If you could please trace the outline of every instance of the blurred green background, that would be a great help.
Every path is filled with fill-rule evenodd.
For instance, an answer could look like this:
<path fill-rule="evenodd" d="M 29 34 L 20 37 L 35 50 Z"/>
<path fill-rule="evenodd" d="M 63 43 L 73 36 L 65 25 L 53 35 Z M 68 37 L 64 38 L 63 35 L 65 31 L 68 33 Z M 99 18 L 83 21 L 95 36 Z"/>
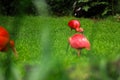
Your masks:
<path fill-rule="evenodd" d="M 6 28 L 10 34 L 11 39 L 15 40 L 15 45 L 19 55 L 19 57 L 15 58 L 12 51 L 10 50 L 6 52 L 0 52 L 0 80 L 120 80 L 120 53 L 119 55 L 120 47 L 120 37 L 119 39 L 120 33 L 120 10 L 119 5 L 120 1 L 113 0 L 107 1 L 109 0 L 98 0 L 94 1 L 88 0 L 59 0 L 23 0 L 19 1 L 13 0 L 0 0 L 0 25 Z M 76 32 L 70 30 L 67 24 L 72 19 L 76 19 L 80 21 L 82 29 L 84 27 L 84 35 L 87 37 L 91 44 L 91 50 L 89 51 L 83 49 L 80 57 L 77 56 L 77 52 L 68 45 L 68 38 Z M 77 7 L 81 7 L 82 11 L 78 12 L 79 16 L 75 16 L 74 14 Z M 95 10 L 102 5 L 105 5 L 103 10 L 101 6 L 101 12 Z M 93 15 L 88 15 L 88 14 L 96 13 Z M 74 3 L 75 5 L 76 8 L 73 8 Z"/>

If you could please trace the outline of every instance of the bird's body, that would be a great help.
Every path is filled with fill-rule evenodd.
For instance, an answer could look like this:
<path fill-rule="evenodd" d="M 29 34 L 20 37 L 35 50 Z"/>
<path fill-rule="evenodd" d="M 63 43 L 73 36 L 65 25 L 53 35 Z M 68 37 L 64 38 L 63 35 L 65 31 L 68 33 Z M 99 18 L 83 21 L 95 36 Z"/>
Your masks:
<path fill-rule="evenodd" d="M 8 44 L 10 40 L 10 38 L 9 34 L 6 29 L 5 29 L 2 27 L 0 27 L 0 51 L 3 51 L 6 47 Z"/>
<path fill-rule="evenodd" d="M 1 26 L 0 27 L 0 51 L 3 51 L 1 52 L 6 51 L 7 51 L 8 48 L 12 48 L 13 51 L 16 56 L 17 56 L 17 53 L 14 45 L 14 41 L 12 40 L 10 40 L 10 36 L 7 30 Z"/>
<path fill-rule="evenodd" d="M 72 29 L 70 30 L 74 29 L 78 32 L 83 32 L 83 28 L 80 28 L 81 25 L 79 21 L 77 20 L 71 20 L 68 22 L 68 26 Z"/>
<path fill-rule="evenodd" d="M 6 47 L 9 41 L 9 39 L 2 37 L 0 37 L 0 51 L 2 51 L 6 50 L 7 47 Z"/>
<path fill-rule="evenodd" d="M 73 36 L 69 38 L 69 42 L 72 48 L 74 48 L 78 50 L 85 48 L 88 50 L 90 49 L 90 44 L 86 37 L 82 34 L 74 34 Z M 80 54 L 79 52 L 78 55 Z"/>

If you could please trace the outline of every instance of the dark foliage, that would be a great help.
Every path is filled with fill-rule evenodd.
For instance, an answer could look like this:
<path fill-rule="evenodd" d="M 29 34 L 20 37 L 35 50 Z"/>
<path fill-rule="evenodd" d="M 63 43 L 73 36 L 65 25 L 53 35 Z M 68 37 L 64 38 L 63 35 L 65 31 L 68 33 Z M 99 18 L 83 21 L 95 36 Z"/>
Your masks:
<path fill-rule="evenodd" d="M 102 13 L 106 10 L 104 9 L 108 6 L 105 4 L 97 4 L 93 6 L 91 4 L 94 2 L 90 1 L 89 2 L 85 3 L 87 2 L 79 2 L 81 3 L 76 2 L 75 6 L 74 4 L 75 7 L 73 13 L 74 16 L 77 17 L 89 17 L 102 16 Z M 86 7 L 86 8 L 85 9 L 85 7 Z"/>
<path fill-rule="evenodd" d="M 65 15 L 69 15 L 70 14 L 72 10 L 72 6 L 75 1 L 76 0 L 53 0 L 55 1 L 51 0 L 46 0 L 46 1 L 50 8 L 51 13 L 54 15 L 61 16 Z"/>
<path fill-rule="evenodd" d="M 49 11 L 52 15 L 62 16 L 66 16 L 71 15 L 78 17 L 103 17 L 107 15 L 115 15 L 116 13 L 120 13 L 120 1 L 118 0 L 45 0 L 48 5 L 48 7 L 47 7 Z M 11 16 L 24 14 L 31 15 L 37 15 L 41 12 L 36 11 L 38 10 L 34 4 L 33 1 L 35 0 L 0 0 L 0 15 L 7 15 Z"/>
<path fill-rule="evenodd" d="M 32 4 L 32 0 L 21 0 L 23 1 L 19 0 L 0 0 L 0 14 L 5 15 L 13 16 L 16 15 L 26 14 L 30 14 L 34 15 L 37 14 L 37 11 L 33 3 Z"/>
<path fill-rule="evenodd" d="M 93 0 L 95 1 L 91 0 L 77 0 L 74 4 L 74 6 L 73 15 L 77 17 L 103 17 L 107 15 L 111 15 L 112 14 L 113 15 L 117 13 L 118 11 L 119 13 L 119 9 L 118 6 L 120 2 L 116 0 Z"/>

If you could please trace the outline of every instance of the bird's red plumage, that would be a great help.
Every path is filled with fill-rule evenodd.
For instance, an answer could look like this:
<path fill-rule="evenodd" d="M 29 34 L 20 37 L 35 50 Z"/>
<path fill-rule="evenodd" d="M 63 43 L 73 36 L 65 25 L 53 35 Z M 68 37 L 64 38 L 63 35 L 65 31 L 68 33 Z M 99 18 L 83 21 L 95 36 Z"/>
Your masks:
<path fill-rule="evenodd" d="M 83 28 L 80 28 L 81 25 L 79 21 L 77 20 L 71 20 L 68 22 L 68 26 L 72 29 L 74 29 L 78 32 L 83 32 Z"/>
<path fill-rule="evenodd" d="M 15 46 L 15 44 L 13 40 L 10 40 L 10 36 L 7 30 L 1 26 L 0 27 L 0 51 L 7 51 L 9 47 L 10 48 L 13 50 L 13 51 L 16 57 L 18 56 Z"/>
<path fill-rule="evenodd" d="M 0 26 L 0 51 L 6 47 L 9 42 L 10 39 L 9 34 L 7 31 L 7 30 Z"/>
<path fill-rule="evenodd" d="M 82 34 L 77 34 L 73 35 L 73 36 L 69 38 L 69 42 L 72 48 L 79 49 L 85 48 L 89 50 L 90 48 L 90 44 L 86 37 Z"/>
<path fill-rule="evenodd" d="M 70 20 L 68 23 L 68 25 L 71 27 L 69 28 L 75 29 L 80 27 L 80 22 L 77 20 Z"/>

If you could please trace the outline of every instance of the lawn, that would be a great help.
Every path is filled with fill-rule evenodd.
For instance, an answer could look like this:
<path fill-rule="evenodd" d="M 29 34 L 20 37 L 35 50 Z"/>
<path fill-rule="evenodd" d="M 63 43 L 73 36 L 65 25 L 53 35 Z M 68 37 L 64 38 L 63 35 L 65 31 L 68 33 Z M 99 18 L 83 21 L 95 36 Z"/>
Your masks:
<path fill-rule="evenodd" d="M 38 74 L 40 74 L 42 79 L 38 79 L 39 80 L 77 80 L 82 79 L 80 80 L 85 80 L 91 77 L 91 72 L 96 73 L 91 69 L 94 65 L 98 67 L 100 66 L 100 68 L 104 68 L 106 63 L 109 62 L 114 61 L 120 58 L 119 54 L 120 48 L 120 37 L 119 39 L 120 33 L 120 22 L 117 22 L 114 18 L 110 17 L 105 19 L 97 20 L 99 21 L 94 21 L 91 19 L 80 18 L 68 17 L 55 17 L 29 16 L 22 16 L 20 17 L 1 17 L 0 20 L 0 25 L 5 27 L 10 33 L 11 34 L 11 38 L 15 40 L 16 46 L 17 52 L 18 50 L 19 57 L 16 59 L 12 53 L 11 57 L 12 64 L 17 65 L 18 68 L 19 66 L 20 72 L 21 74 L 22 72 L 22 76 L 26 76 L 26 74 L 34 76 L 33 75 L 33 74 L 29 74 L 29 70 L 27 71 L 26 72 L 26 67 L 30 66 L 31 70 L 33 66 L 38 65 L 40 66 L 40 71 L 38 67 L 37 66 Z M 84 49 L 82 50 L 81 55 L 79 58 L 77 54 L 76 50 L 71 48 L 70 45 L 68 48 L 68 38 L 74 34 L 75 34 L 75 30 L 71 31 L 67 25 L 69 20 L 71 20 L 72 19 L 76 19 L 80 21 L 82 29 L 83 27 L 84 29 L 84 35 L 87 37 L 91 44 L 91 49 L 88 51 Z M 6 59 L 8 54 L 7 54 L 0 52 L 0 61 L 1 68 Z M 107 76 L 100 78 L 102 80 L 109 80 Z M 35 79 L 34 80 L 37 80 L 36 76 L 34 75 Z M 100 71 L 99 73 L 95 74 L 101 75 Z M 98 80 L 98 76 L 97 79 L 92 79 L 94 80 Z M 36 73 L 34 71 L 34 69 L 32 73 Z M 31 79 L 27 79 L 29 80 L 33 80 L 31 77 Z M 103 73 L 105 71 L 102 69 Z"/>

